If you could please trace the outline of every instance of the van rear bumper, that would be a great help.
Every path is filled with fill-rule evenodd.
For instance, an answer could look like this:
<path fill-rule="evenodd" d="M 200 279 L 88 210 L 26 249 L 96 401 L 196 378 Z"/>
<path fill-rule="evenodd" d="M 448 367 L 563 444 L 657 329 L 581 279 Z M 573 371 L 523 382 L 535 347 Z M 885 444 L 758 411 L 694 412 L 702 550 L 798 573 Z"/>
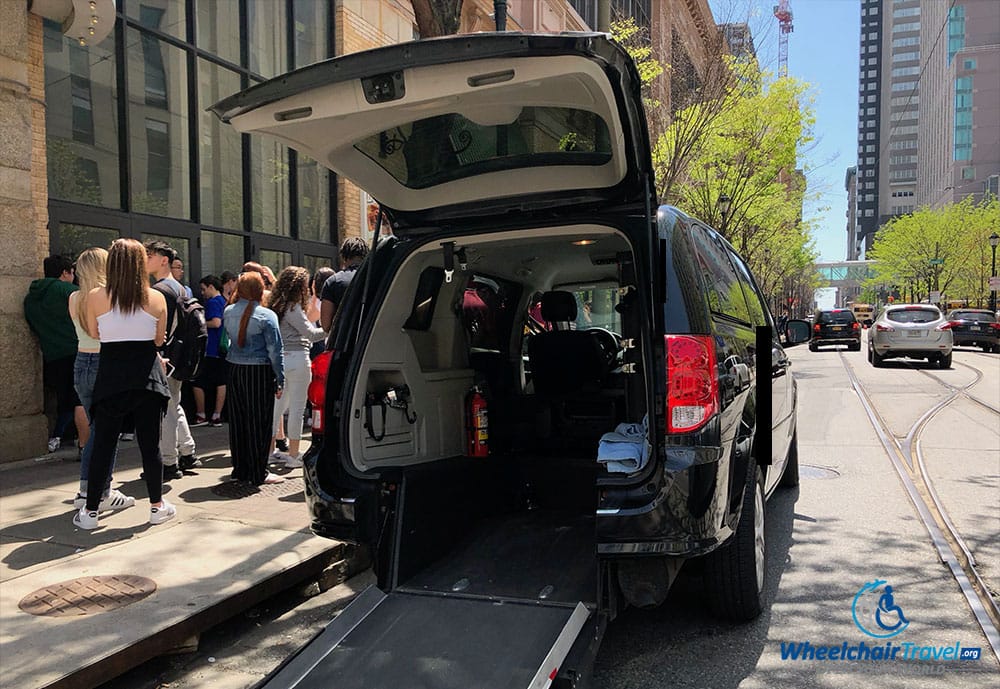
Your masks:
<path fill-rule="evenodd" d="M 606 557 L 674 556 L 679 557 L 694 557 L 709 553 L 730 538 L 738 515 L 738 504 L 734 514 L 729 500 L 731 468 L 728 452 L 721 452 L 717 446 L 683 447 L 668 447 L 653 476 L 635 486 L 600 486 L 601 500 L 596 515 L 597 549 L 599 554 Z"/>

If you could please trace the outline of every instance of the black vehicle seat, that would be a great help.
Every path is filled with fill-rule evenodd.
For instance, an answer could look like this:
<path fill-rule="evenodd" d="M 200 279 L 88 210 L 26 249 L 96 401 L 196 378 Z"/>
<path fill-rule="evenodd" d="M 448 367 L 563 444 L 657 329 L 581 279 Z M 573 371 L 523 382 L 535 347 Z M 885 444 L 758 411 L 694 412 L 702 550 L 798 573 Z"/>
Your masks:
<path fill-rule="evenodd" d="M 570 323 L 575 321 L 577 316 L 576 300 L 572 293 L 563 291 L 550 291 L 543 294 L 541 300 L 541 316 L 556 329 L 535 335 L 528 341 L 528 355 L 535 392 L 539 397 L 558 398 L 590 392 L 595 393 L 601 391 L 608 368 L 605 356 L 596 338 L 584 331 L 569 330 Z"/>

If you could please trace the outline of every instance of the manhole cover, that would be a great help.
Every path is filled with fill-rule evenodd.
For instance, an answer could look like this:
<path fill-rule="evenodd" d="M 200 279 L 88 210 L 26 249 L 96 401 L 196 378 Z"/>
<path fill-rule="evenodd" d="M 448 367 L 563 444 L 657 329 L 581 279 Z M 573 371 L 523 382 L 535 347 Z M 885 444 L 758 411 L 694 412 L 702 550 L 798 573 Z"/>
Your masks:
<path fill-rule="evenodd" d="M 285 482 L 277 484 L 265 484 L 258 487 L 240 481 L 230 481 L 216 485 L 211 488 L 212 493 L 218 496 L 226 498 L 237 499 L 252 497 L 282 497 L 297 494 L 303 490 L 303 483 L 301 478 L 294 478 L 286 477 Z"/>
<path fill-rule="evenodd" d="M 131 575 L 110 575 L 104 576 L 84 577 L 51 585 L 37 590 L 24 597 L 19 603 L 19 608 L 26 613 L 38 616 L 53 616 L 60 617 L 96 614 L 123 607 L 144 599 L 155 591 L 157 586 L 153 580 L 143 577 Z"/>
<path fill-rule="evenodd" d="M 836 478 L 840 476 L 839 472 L 829 468 L 806 465 L 802 464 L 799 468 L 799 476 L 803 479 L 829 479 Z"/>

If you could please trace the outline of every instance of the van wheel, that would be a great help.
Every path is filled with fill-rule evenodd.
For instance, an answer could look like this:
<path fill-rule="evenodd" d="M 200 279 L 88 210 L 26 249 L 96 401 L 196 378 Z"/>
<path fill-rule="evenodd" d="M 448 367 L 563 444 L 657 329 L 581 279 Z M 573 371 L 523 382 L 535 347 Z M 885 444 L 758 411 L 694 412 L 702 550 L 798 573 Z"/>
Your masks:
<path fill-rule="evenodd" d="M 817 345 L 811 342 L 808 346 L 809 351 L 814 352 L 818 351 Z"/>
<path fill-rule="evenodd" d="M 950 353 L 947 355 L 943 355 L 938 357 L 937 362 L 939 368 L 944 369 L 950 369 L 952 365 L 952 354 Z"/>
<path fill-rule="evenodd" d="M 756 463 L 750 463 L 740 519 L 735 533 L 726 544 L 705 557 L 705 579 L 710 610 L 718 616 L 737 622 L 748 622 L 759 616 L 763 609 L 763 599 L 766 565 L 764 490 L 763 475 Z"/>
<path fill-rule="evenodd" d="M 799 469 L 797 439 L 797 429 L 793 434 L 787 455 L 786 465 L 781 479 L 779 485 L 787 488 L 794 487 L 799 485 Z"/>

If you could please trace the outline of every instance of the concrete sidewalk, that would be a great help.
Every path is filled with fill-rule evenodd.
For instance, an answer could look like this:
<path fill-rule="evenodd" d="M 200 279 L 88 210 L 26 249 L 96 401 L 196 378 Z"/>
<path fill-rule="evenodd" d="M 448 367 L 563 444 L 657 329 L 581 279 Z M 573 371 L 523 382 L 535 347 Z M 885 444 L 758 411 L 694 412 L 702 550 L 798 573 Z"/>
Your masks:
<path fill-rule="evenodd" d="M 344 567 L 345 546 L 310 534 L 303 492 L 302 468 L 282 472 L 288 480 L 250 495 L 241 495 L 227 479 L 231 471 L 228 449 L 228 427 L 193 429 L 203 465 L 164 485 L 164 495 L 178 507 L 178 517 L 160 526 L 148 525 L 149 510 L 136 443 L 122 442 L 113 486 L 138 499 L 135 506 L 119 512 L 103 513 L 97 531 L 80 530 L 71 523 L 80 473 L 75 448 L 0 469 L 0 687 L 14 689 L 42 687 L 92 687 L 155 656 L 188 643 L 195 635 L 285 588 Z M 32 614 L 23 610 L 33 602 L 35 612 L 58 612 L 63 614 Z"/>

